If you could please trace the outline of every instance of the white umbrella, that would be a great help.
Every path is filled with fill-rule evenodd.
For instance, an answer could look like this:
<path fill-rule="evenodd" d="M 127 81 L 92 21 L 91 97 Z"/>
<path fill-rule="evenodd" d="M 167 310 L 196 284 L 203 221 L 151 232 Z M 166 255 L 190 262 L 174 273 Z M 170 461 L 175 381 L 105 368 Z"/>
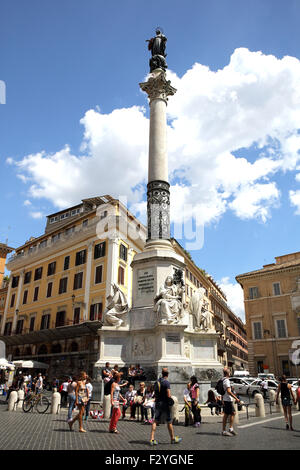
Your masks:
<path fill-rule="evenodd" d="M 9 368 L 9 369 L 13 370 L 15 369 L 15 365 L 12 363 L 8 361 L 4 358 L 0 358 L 0 369 L 5 369 Z"/>

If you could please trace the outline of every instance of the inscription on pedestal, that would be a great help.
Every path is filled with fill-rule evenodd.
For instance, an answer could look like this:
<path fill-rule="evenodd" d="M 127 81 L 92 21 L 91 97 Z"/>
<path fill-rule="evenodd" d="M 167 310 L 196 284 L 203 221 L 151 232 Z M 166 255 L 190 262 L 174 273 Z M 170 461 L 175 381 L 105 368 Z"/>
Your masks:
<path fill-rule="evenodd" d="M 180 355 L 181 353 L 181 346 L 180 335 L 176 333 L 167 333 L 166 336 L 166 354 L 169 355 Z"/>
<path fill-rule="evenodd" d="M 154 294 L 154 273 L 153 269 L 147 269 L 145 270 L 138 270 L 137 284 L 138 294 L 139 297 L 150 294 Z"/>

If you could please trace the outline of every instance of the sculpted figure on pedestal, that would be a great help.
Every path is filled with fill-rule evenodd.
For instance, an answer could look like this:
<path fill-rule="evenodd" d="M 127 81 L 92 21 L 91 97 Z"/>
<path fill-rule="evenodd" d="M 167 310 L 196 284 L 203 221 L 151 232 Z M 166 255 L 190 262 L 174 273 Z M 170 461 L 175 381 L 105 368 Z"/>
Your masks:
<path fill-rule="evenodd" d="M 181 319 L 183 315 L 184 311 L 182 301 L 183 289 L 181 285 L 175 284 L 172 276 L 168 276 L 165 281 L 164 285 L 160 287 L 159 293 L 154 300 L 154 309 L 157 313 L 158 323 L 178 323 Z"/>
<path fill-rule="evenodd" d="M 145 41 L 148 42 L 148 48 L 151 52 L 152 56 L 149 62 L 150 68 L 150 72 L 158 68 L 165 70 L 167 69 L 167 64 L 165 59 L 166 55 L 165 51 L 166 47 L 167 38 L 162 34 L 161 28 L 156 28 L 156 36 L 150 39 Z"/>
<path fill-rule="evenodd" d="M 128 312 L 128 303 L 125 295 L 117 285 L 114 282 L 112 285 L 112 294 L 107 297 L 108 304 L 104 312 L 104 325 L 109 326 L 122 326 L 124 323 L 124 317 Z"/>
<path fill-rule="evenodd" d="M 190 311 L 194 318 L 194 326 L 195 330 L 202 330 L 206 331 L 212 328 L 211 315 L 208 309 L 208 305 L 204 297 L 205 289 L 201 287 L 192 295 L 189 307 Z"/>

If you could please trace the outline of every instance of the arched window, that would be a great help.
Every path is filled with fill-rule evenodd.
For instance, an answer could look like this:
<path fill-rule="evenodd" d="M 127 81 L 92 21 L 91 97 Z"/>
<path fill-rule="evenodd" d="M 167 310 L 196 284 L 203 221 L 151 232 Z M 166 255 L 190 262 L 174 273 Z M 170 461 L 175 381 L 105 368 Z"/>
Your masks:
<path fill-rule="evenodd" d="M 70 352 L 77 352 L 79 350 L 78 345 L 79 344 L 75 341 L 74 340 L 71 344 L 70 348 Z"/>
<path fill-rule="evenodd" d="M 43 355 L 48 354 L 48 350 L 46 345 L 43 344 L 38 350 L 38 355 Z"/>
<path fill-rule="evenodd" d="M 25 355 L 28 356 L 32 355 L 32 352 L 31 347 L 27 347 L 25 351 Z"/>
<path fill-rule="evenodd" d="M 17 357 L 21 356 L 20 355 L 20 349 L 18 348 L 16 348 L 14 352 L 14 356 Z"/>
<path fill-rule="evenodd" d="M 53 344 L 51 348 L 51 353 L 60 353 L 62 352 L 62 348 L 60 344 L 58 342 L 57 344 Z"/>

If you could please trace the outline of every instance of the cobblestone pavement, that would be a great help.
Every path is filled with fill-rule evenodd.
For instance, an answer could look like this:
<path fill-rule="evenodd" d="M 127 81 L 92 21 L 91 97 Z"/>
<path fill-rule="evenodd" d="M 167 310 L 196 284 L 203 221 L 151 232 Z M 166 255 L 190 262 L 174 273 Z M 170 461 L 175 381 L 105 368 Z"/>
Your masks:
<path fill-rule="evenodd" d="M 78 432 L 78 423 L 74 423 L 74 430 L 70 432 L 66 419 L 66 410 L 62 409 L 60 414 L 54 415 L 48 413 L 40 415 L 35 411 L 26 414 L 22 410 L 7 412 L 7 404 L 0 400 L 0 421 L 1 425 L 0 440 L 0 450 L 113 450 L 142 451 L 154 449 L 149 446 L 150 426 L 135 422 L 120 420 L 118 425 L 119 435 L 108 434 L 108 421 L 96 422 L 90 419 L 85 424 L 85 428 L 88 432 L 84 434 Z M 294 425 L 295 431 L 286 431 L 283 417 L 277 414 L 268 415 L 264 418 L 251 417 L 248 421 L 245 414 L 240 415 L 240 421 L 237 427 L 238 435 L 230 437 L 221 437 L 221 417 L 208 415 L 207 410 L 204 411 L 200 428 L 184 427 L 182 423 L 175 427 L 175 433 L 184 439 L 181 444 L 175 446 L 170 444 L 166 425 L 161 425 L 157 428 L 156 437 L 159 443 L 155 448 L 155 452 L 170 450 L 237 450 L 256 449 L 271 450 L 275 448 L 289 450 L 300 449 L 300 412 L 294 411 Z"/>

